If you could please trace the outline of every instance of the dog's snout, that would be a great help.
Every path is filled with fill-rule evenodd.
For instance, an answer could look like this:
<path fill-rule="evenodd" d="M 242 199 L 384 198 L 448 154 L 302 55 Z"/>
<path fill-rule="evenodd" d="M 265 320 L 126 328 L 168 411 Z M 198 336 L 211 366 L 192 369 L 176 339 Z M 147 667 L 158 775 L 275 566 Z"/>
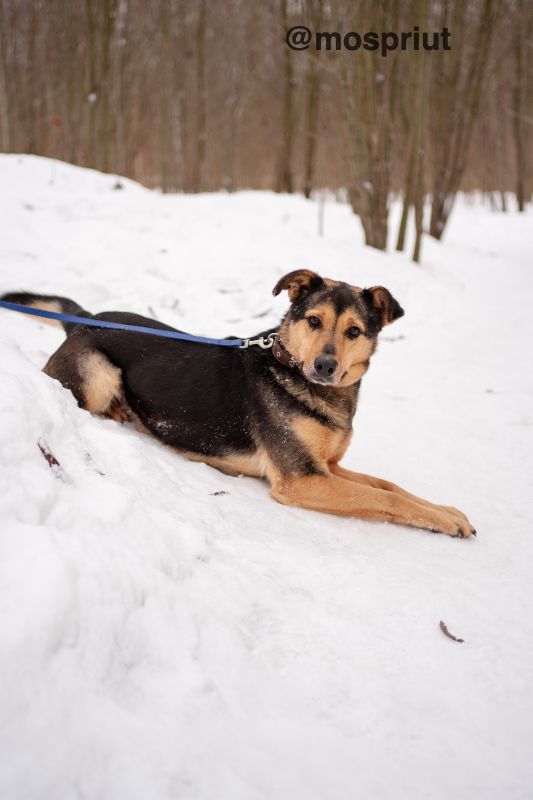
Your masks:
<path fill-rule="evenodd" d="M 338 366 L 337 360 L 331 356 L 322 354 L 315 359 L 314 364 L 314 368 L 317 374 L 326 379 L 332 377 Z"/>

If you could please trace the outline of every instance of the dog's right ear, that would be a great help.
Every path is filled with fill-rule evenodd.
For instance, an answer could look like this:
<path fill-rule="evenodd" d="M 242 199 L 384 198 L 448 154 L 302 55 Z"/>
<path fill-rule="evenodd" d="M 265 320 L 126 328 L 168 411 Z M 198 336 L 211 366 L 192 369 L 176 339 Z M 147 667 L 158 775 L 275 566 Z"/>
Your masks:
<path fill-rule="evenodd" d="M 283 290 L 287 290 L 291 303 L 302 297 L 307 293 L 315 290 L 321 286 L 323 282 L 323 278 L 316 273 L 309 270 L 296 270 L 285 275 L 278 281 L 273 290 L 273 295 L 276 296 Z"/>

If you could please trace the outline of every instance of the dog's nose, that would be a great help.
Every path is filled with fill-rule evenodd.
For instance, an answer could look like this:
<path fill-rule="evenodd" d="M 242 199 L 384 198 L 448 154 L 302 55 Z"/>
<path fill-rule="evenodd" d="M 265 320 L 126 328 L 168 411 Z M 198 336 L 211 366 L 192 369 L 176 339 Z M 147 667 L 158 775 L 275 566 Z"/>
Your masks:
<path fill-rule="evenodd" d="M 338 362 L 332 356 L 326 355 L 319 355 L 314 362 L 314 368 L 317 374 L 325 378 L 330 378 L 335 372 L 338 366 Z"/>

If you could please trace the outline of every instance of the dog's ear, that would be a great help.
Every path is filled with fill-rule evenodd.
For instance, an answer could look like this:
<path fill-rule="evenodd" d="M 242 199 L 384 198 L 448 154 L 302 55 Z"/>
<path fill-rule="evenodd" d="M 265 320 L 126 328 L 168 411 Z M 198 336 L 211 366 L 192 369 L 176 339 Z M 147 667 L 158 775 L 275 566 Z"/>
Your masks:
<path fill-rule="evenodd" d="M 273 290 L 273 295 L 276 296 L 283 290 L 287 290 L 291 303 L 302 297 L 307 293 L 315 290 L 321 286 L 323 282 L 323 278 L 316 273 L 309 270 L 296 270 L 285 275 L 278 281 Z"/>
<path fill-rule="evenodd" d="M 381 325 L 382 327 L 393 322 L 404 315 L 404 311 L 388 290 L 381 286 L 376 286 L 363 290 L 363 295 L 370 306 L 379 312 L 381 319 Z"/>

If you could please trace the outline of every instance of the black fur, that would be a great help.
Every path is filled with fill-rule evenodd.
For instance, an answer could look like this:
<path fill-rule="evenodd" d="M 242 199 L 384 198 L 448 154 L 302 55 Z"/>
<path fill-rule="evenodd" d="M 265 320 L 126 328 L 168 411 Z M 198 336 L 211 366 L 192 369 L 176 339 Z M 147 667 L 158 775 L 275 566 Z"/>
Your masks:
<path fill-rule="evenodd" d="M 11 292 L 3 295 L 0 299 L 5 301 L 22 305 L 29 305 L 40 302 L 57 304 L 61 312 L 70 315 L 90 317 L 92 315 L 83 309 L 79 304 L 69 298 L 52 295 L 37 294 L 26 292 Z M 75 323 L 61 322 L 62 326 L 67 333 L 71 331 L 75 327 Z"/>
<path fill-rule="evenodd" d="M 357 403 L 360 384 L 339 388 L 310 383 L 300 372 L 277 361 L 271 351 L 254 347 L 238 349 L 171 340 L 137 333 L 66 324 L 67 340 L 52 358 L 60 365 L 60 379 L 83 405 L 78 355 L 98 351 L 121 370 L 125 401 L 146 428 L 167 445 L 182 451 L 208 457 L 223 457 L 234 454 L 251 455 L 262 447 L 282 475 L 311 475 L 321 471 L 305 444 L 293 432 L 292 424 L 297 416 L 309 417 L 330 429 L 350 432 Z M 376 337 L 383 323 L 381 309 L 374 308 L 372 294 L 355 290 L 347 284 L 326 285 L 318 276 L 290 307 L 287 317 L 298 321 L 313 304 L 328 299 L 339 313 L 352 305 L 364 321 L 369 338 Z M 176 330 L 160 322 L 131 313 L 109 312 L 92 315 L 67 298 L 21 293 L 4 295 L 5 300 L 26 304 L 38 301 L 57 302 L 64 311 L 94 318 L 168 330 Z"/>

